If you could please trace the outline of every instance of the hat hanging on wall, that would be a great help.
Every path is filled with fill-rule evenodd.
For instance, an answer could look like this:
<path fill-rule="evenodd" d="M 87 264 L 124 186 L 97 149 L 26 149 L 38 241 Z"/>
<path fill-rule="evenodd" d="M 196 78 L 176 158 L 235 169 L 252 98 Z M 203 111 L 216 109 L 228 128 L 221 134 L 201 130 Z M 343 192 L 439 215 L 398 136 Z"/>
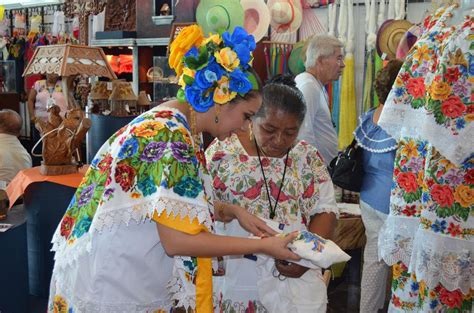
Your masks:
<path fill-rule="evenodd" d="M 235 27 L 244 25 L 244 9 L 238 0 L 201 0 L 196 10 L 196 19 L 197 23 L 202 29 L 205 36 L 209 36 L 209 33 L 214 33 L 226 31 L 232 32 Z"/>
<path fill-rule="evenodd" d="M 400 41 L 397 48 L 396 53 L 396 58 L 401 59 L 405 59 L 406 55 L 407 55 L 411 48 L 416 42 L 421 35 L 422 31 L 422 29 L 420 25 L 415 25 L 411 26 L 408 30 L 403 36 Z"/>
<path fill-rule="evenodd" d="M 388 60 L 395 58 L 398 45 L 400 41 L 407 31 L 413 24 L 406 20 L 386 20 L 381 26 L 377 34 L 377 40 L 376 45 L 378 54 L 381 56 L 385 53 Z"/>
<path fill-rule="evenodd" d="M 298 30 L 302 23 L 302 9 L 300 0 L 268 0 L 267 5 L 269 9 L 271 18 L 271 22 L 270 23 L 273 29 L 278 33 L 292 33 Z"/>
<path fill-rule="evenodd" d="M 293 75 L 297 75 L 305 71 L 305 67 L 304 62 L 305 56 L 303 55 L 304 51 L 304 46 L 305 42 L 304 41 L 300 41 L 295 44 L 294 45 L 289 58 L 288 61 L 288 67 L 290 71 Z"/>
<path fill-rule="evenodd" d="M 253 35 L 256 42 L 260 41 L 268 32 L 268 28 L 270 25 L 270 12 L 267 6 L 263 0 L 241 0 L 240 2 L 244 10 L 244 28 L 249 34 Z"/>

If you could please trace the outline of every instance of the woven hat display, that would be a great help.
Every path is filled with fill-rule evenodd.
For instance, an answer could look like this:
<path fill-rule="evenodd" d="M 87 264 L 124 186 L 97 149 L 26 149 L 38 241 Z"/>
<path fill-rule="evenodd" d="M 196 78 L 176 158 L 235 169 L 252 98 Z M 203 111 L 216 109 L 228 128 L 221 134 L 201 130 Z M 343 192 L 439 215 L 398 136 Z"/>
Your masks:
<path fill-rule="evenodd" d="M 91 89 L 91 91 L 88 97 L 92 100 L 98 100 L 107 99 L 110 97 L 111 91 L 107 89 L 107 82 L 103 81 L 99 81 L 95 82 Z"/>
<path fill-rule="evenodd" d="M 300 0 L 268 0 L 267 5 L 269 9 L 271 18 L 271 22 L 270 23 L 273 29 L 278 33 L 292 33 L 297 31 L 302 24 L 303 14 Z"/>
<path fill-rule="evenodd" d="M 256 42 L 260 41 L 268 32 L 268 29 L 270 25 L 270 12 L 267 6 L 263 0 L 241 0 L 241 4 L 244 10 L 244 28 L 249 34 L 253 35 Z"/>
<path fill-rule="evenodd" d="M 132 86 L 130 82 L 116 82 L 118 83 L 114 83 L 114 86 L 111 95 L 109 96 L 109 100 L 131 101 L 136 101 L 137 97 L 134 92 L 132 88 Z"/>
<path fill-rule="evenodd" d="M 214 33 L 228 31 L 232 32 L 236 26 L 243 26 L 244 22 L 244 9 L 238 0 L 201 0 L 196 10 L 196 18 L 197 24 L 201 27 L 204 34 L 206 37 L 210 33 Z"/>
<path fill-rule="evenodd" d="M 406 55 L 407 55 L 411 48 L 416 42 L 421 35 L 422 31 L 422 29 L 420 25 L 414 25 L 408 29 L 408 30 L 403 36 L 398 45 L 396 53 L 396 58 L 403 59 L 405 59 Z"/>
<path fill-rule="evenodd" d="M 386 20 L 381 26 L 377 34 L 377 41 L 376 45 L 378 54 L 381 56 L 385 53 L 388 60 L 395 58 L 398 45 L 400 41 L 407 31 L 413 24 L 406 20 Z"/>
<path fill-rule="evenodd" d="M 305 42 L 303 41 L 299 41 L 301 42 L 298 42 L 294 45 L 289 58 L 288 61 L 288 67 L 290 71 L 293 75 L 297 75 L 305 71 L 304 58 L 305 60 L 304 50 L 304 46 Z"/>

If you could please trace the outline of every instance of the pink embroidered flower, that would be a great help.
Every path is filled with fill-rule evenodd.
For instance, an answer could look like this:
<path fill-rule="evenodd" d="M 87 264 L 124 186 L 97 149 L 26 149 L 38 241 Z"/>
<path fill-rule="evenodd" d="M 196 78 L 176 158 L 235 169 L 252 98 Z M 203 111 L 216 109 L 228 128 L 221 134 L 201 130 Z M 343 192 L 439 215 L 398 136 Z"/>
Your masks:
<path fill-rule="evenodd" d="M 249 158 L 248 157 L 247 155 L 241 154 L 239 156 L 239 160 L 242 162 L 247 162 Z"/>
<path fill-rule="evenodd" d="M 212 157 L 212 161 L 217 161 L 221 159 L 226 155 L 225 152 L 221 151 L 217 151 Z"/>

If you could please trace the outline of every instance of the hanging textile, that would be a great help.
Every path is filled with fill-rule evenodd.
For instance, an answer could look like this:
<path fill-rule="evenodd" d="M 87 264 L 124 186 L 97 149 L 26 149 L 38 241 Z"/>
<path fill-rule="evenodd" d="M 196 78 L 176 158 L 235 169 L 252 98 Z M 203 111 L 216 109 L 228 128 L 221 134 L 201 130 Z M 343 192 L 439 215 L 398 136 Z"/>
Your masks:
<path fill-rule="evenodd" d="M 316 34 L 323 34 L 327 33 L 327 29 L 323 26 L 317 17 L 316 12 L 312 7 L 308 0 L 302 0 L 303 12 L 303 20 L 301 26 L 299 30 L 299 39 L 303 41 L 312 36 Z"/>
<path fill-rule="evenodd" d="M 347 36 L 345 66 L 342 76 L 340 99 L 339 130 L 339 150 L 347 146 L 352 142 L 353 138 L 352 134 L 357 125 L 357 116 L 355 90 L 354 69 L 354 27 L 353 0 L 348 0 L 346 1 L 341 1 L 341 9 L 340 18 L 347 16 Z M 345 10 L 346 14 L 341 13 Z M 346 33 L 345 31 L 342 36 Z"/>
<path fill-rule="evenodd" d="M 52 33 L 53 36 L 58 36 L 65 32 L 65 17 L 64 13 L 60 11 L 55 11 L 57 12 L 54 12 L 53 22 Z"/>
<path fill-rule="evenodd" d="M 341 83 L 341 79 L 334 81 L 330 84 L 331 88 L 331 97 L 332 101 L 331 112 L 332 120 L 336 127 L 336 133 L 339 133 L 339 124 L 340 108 L 340 104 L 341 88 L 340 90 Z"/>
<path fill-rule="evenodd" d="M 377 31 L 376 20 L 377 16 L 376 11 L 376 0 L 366 0 L 366 23 L 367 27 L 366 30 L 367 34 L 366 45 L 366 56 L 364 70 L 363 95 L 363 104 L 362 108 L 364 113 L 376 105 L 373 101 L 374 100 L 373 96 L 375 93 L 373 89 L 373 82 L 375 75 L 375 60 L 376 48 L 375 50 L 376 42 L 376 29 Z M 383 0 L 381 2 L 378 18 L 383 19 L 384 4 Z"/>

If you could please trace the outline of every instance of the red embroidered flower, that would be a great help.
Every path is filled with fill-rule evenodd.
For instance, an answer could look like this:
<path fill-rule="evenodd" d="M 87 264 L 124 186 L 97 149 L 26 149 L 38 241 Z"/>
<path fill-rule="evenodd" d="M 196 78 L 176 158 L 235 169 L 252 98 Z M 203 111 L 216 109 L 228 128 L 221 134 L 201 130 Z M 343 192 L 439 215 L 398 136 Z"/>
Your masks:
<path fill-rule="evenodd" d="M 110 174 L 107 176 L 107 178 L 105 184 L 105 186 L 111 185 L 109 184 L 112 182 L 112 178 Z"/>
<path fill-rule="evenodd" d="M 405 191 L 409 193 L 416 192 L 418 186 L 416 182 L 416 175 L 410 172 L 406 172 L 408 173 L 400 173 L 397 178 L 398 183 Z"/>
<path fill-rule="evenodd" d="M 61 223 L 60 230 L 60 235 L 68 239 L 71 232 L 75 222 L 75 218 L 72 217 L 68 215 L 65 215 Z"/>
<path fill-rule="evenodd" d="M 462 294 L 459 289 L 457 289 L 453 291 L 448 291 L 447 289 L 443 288 L 440 291 L 440 301 L 444 304 L 446 305 L 450 308 L 460 308 L 462 304 Z"/>
<path fill-rule="evenodd" d="M 447 72 L 444 74 L 444 78 L 450 83 L 456 82 L 459 78 L 461 75 L 461 73 L 457 67 L 449 67 L 451 68 L 447 68 Z"/>
<path fill-rule="evenodd" d="M 468 114 L 473 113 L 474 113 L 474 104 L 471 104 L 467 106 L 467 112 Z"/>
<path fill-rule="evenodd" d="M 307 188 L 304 192 L 303 195 L 303 199 L 305 199 L 309 198 L 313 196 L 315 190 L 314 178 L 312 178 L 311 182 Z"/>
<path fill-rule="evenodd" d="M 221 151 L 217 151 L 212 157 L 212 161 L 217 161 L 221 159 L 226 155 L 225 152 Z"/>
<path fill-rule="evenodd" d="M 216 175 L 213 181 L 213 187 L 217 190 L 225 191 L 227 187 L 226 186 L 219 177 L 219 176 Z"/>
<path fill-rule="evenodd" d="M 460 116 L 466 111 L 466 107 L 459 97 L 455 95 L 451 95 L 445 100 L 443 102 L 441 106 L 441 110 L 444 115 L 451 118 L 456 118 Z"/>
<path fill-rule="evenodd" d="M 171 111 L 160 111 L 156 113 L 155 112 L 155 117 L 162 118 L 168 118 L 172 116 L 173 116 L 173 112 Z"/>
<path fill-rule="evenodd" d="M 205 168 L 207 168 L 207 164 L 206 159 L 204 152 L 200 150 L 196 152 L 196 157 L 199 163 Z"/>
<path fill-rule="evenodd" d="M 247 159 L 249 159 L 247 155 L 241 154 L 239 155 L 239 159 L 241 162 L 245 162 L 249 160 Z"/>
<path fill-rule="evenodd" d="M 434 186 L 433 184 L 431 191 L 431 195 L 434 201 L 435 201 L 442 207 L 450 207 L 453 205 L 454 201 L 454 197 L 452 189 L 448 186 L 447 185 L 443 185 L 435 184 Z"/>
<path fill-rule="evenodd" d="M 400 307 L 401 305 L 400 299 L 395 295 L 392 295 L 392 302 L 395 307 Z"/>
<path fill-rule="evenodd" d="M 449 226 L 447 230 L 453 237 L 456 237 L 462 234 L 462 231 L 459 225 L 453 224 L 455 223 L 450 222 Z"/>
<path fill-rule="evenodd" d="M 408 204 L 402 212 L 405 216 L 414 216 L 416 213 L 416 205 L 411 205 L 410 207 Z"/>
<path fill-rule="evenodd" d="M 292 166 L 292 162 L 293 162 L 292 158 L 289 157 L 286 163 L 287 166 L 290 167 Z"/>
<path fill-rule="evenodd" d="M 131 167 L 126 164 L 119 164 L 116 169 L 115 174 L 115 181 L 121 186 L 122 190 L 126 192 L 129 191 L 134 180 L 135 176 L 135 170 Z"/>
<path fill-rule="evenodd" d="M 109 169 L 111 164 L 113 160 L 112 156 L 109 154 L 108 154 L 98 163 L 98 167 L 100 171 L 100 173 L 103 173 Z"/>
<path fill-rule="evenodd" d="M 464 176 L 465 182 L 468 184 L 474 184 L 474 169 L 469 169 L 465 175 Z"/>
<path fill-rule="evenodd" d="M 410 74 L 407 72 L 405 72 L 401 74 L 400 77 L 402 80 L 403 81 L 405 82 L 410 79 Z"/>
<path fill-rule="evenodd" d="M 268 167 L 270 164 L 270 160 L 267 158 L 263 158 L 261 161 L 262 166 L 264 167 Z"/>
<path fill-rule="evenodd" d="M 408 93 L 414 97 L 415 99 L 423 97 L 425 93 L 425 88 L 424 79 L 423 77 L 419 77 L 417 78 L 410 78 L 406 86 Z"/>

